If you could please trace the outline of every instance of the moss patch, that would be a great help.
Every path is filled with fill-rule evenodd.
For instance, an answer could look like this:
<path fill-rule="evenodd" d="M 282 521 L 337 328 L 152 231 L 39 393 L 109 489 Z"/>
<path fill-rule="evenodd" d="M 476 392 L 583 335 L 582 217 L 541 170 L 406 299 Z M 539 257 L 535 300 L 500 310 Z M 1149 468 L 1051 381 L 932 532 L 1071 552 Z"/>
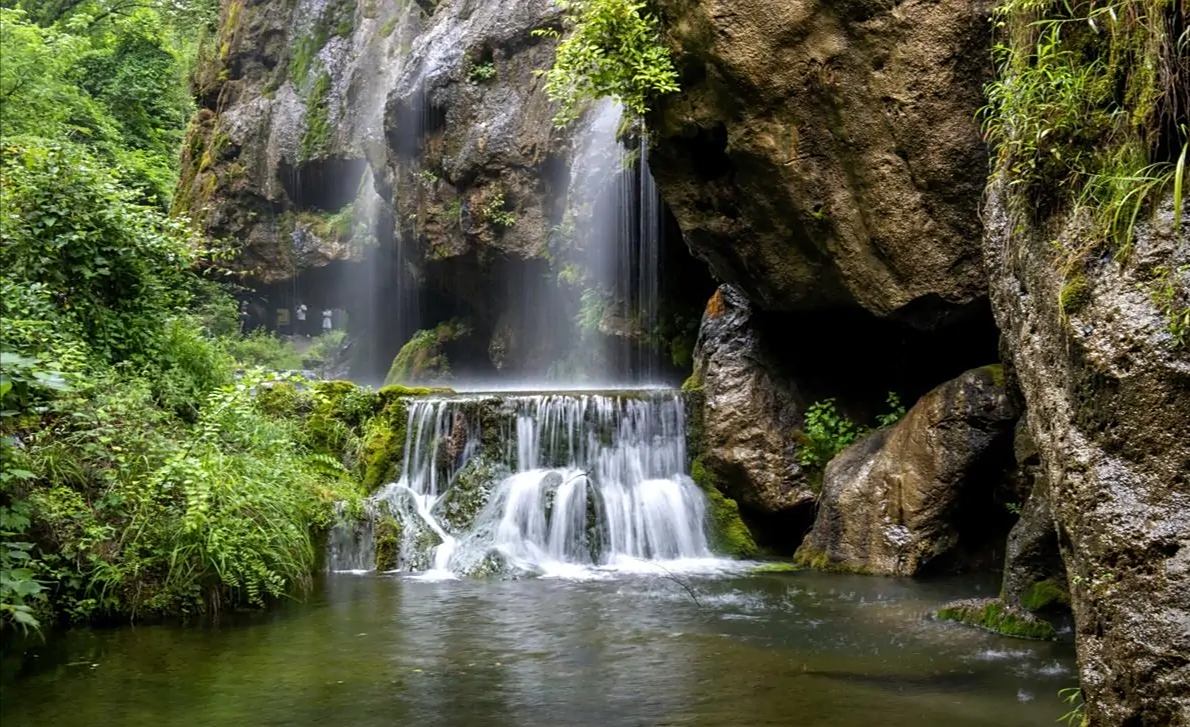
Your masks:
<path fill-rule="evenodd" d="M 936 615 L 938 619 L 957 622 L 1016 638 L 1039 640 L 1052 640 L 1056 638 L 1056 631 L 1051 624 L 1025 611 L 1013 608 L 996 599 L 973 599 L 953 602 L 939 609 Z"/>
<path fill-rule="evenodd" d="M 700 460 L 696 458 L 691 467 L 691 477 L 703 491 L 707 499 L 711 533 L 712 547 L 718 552 L 736 558 L 747 558 L 754 557 L 760 552 L 752 534 L 740 516 L 738 505 L 734 500 L 727 497 L 720 491 L 713 475 L 707 470 Z"/>
<path fill-rule="evenodd" d="M 375 566 L 378 571 L 388 571 L 395 570 L 399 564 L 400 544 L 402 532 L 402 527 L 399 521 L 389 513 L 385 512 L 376 523 L 374 532 L 375 560 Z"/>
<path fill-rule="evenodd" d="M 1033 583 L 1020 597 L 1020 603 L 1022 607 L 1032 612 L 1036 612 L 1061 607 L 1070 607 L 1070 597 L 1065 587 L 1054 579 L 1046 579 Z"/>
<path fill-rule="evenodd" d="M 1090 292 L 1085 275 L 1077 274 L 1064 282 L 1059 294 L 1059 307 L 1063 315 L 1072 315 L 1087 305 L 1090 301 Z"/>
<path fill-rule="evenodd" d="M 385 380 L 385 386 L 419 380 L 441 380 L 449 378 L 451 373 L 451 364 L 445 346 L 471 334 L 471 327 L 465 322 L 457 319 L 453 319 L 440 324 L 432 329 L 419 330 L 402 347 L 394 359 Z"/>
<path fill-rule="evenodd" d="M 316 79 L 306 100 L 306 128 L 301 141 L 300 152 L 301 159 L 310 159 L 324 152 L 329 142 L 332 127 L 328 100 L 331 86 L 331 79 L 329 73 L 323 72 Z"/>

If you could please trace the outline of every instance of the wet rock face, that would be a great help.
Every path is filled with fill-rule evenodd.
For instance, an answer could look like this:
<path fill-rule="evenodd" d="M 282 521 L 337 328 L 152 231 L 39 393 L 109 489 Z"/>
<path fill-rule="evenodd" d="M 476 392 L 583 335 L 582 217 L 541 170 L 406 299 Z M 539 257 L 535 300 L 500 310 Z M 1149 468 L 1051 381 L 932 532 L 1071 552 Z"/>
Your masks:
<path fill-rule="evenodd" d="M 1168 200 L 1152 222 L 1141 223 L 1126 262 L 1107 254 L 1081 265 L 1074 281 L 1063 279 L 1050 234 L 1033 234 L 1008 213 L 1000 181 L 993 181 L 985 214 L 985 252 L 990 276 L 993 306 L 1027 403 L 1029 428 L 1038 447 L 1070 582 L 1081 677 L 1091 724 L 1190 725 L 1190 547 L 1190 350 L 1174 346 L 1158 291 L 1165 289 L 1185 301 L 1190 295 L 1190 224 L 1175 234 Z M 1071 250 L 1087 238 L 1077 221 L 1068 222 L 1058 238 Z"/>
<path fill-rule="evenodd" d="M 987 156 L 974 116 L 983 103 L 981 87 L 988 74 L 990 1 L 955 0 L 925 3 L 822 2 L 781 0 L 663 0 L 658 3 L 683 73 L 681 94 L 664 98 L 650 120 L 657 146 L 652 159 L 654 173 L 695 254 L 708 262 L 718 279 L 735 284 L 765 311 L 858 305 L 879 315 L 897 314 L 921 327 L 932 327 L 951 307 L 985 294 L 979 250 L 978 206 Z"/>
<path fill-rule="evenodd" d="M 916 575 L 954 551 L 975 534 L 965 527 L 975 521 L 991 519 L 995 485 L 1011 462 L 1010 445 L 1014 420 L 1019 414 L 1005 387 L 1001 367 L 986 367 L 968 372 L 924 395 L 899 423 L 869 434 L 833 458 L 826 468 L 815 524 L 798 551 L 798 559 L 813 566 L 890 575 Z"/>
<path fill-rule="evenodd" d="M 802 402 L 794 386 L 776 372 L 753 320 L 753 307 L 741 291 L 730 285 L 721 286 L 706 306 L 695 355 L 694 388 L 701 389 L 701 462 L 727 494 L 752 511 L 773 514 L 810 504 L 814 497 L 796 460 L 793 432 L 800 426 Z"/>
<path fill-rule="evenodd" d="M 1032 610 L 1047 609 L 1068 605 L 1067 580 L 1065 568 L 1062 562 L 1048 485 L 1042 471 L 1039 454 L 1028 430 L 1026 419 L 1018 420 L 1014 446 L 1017 468 L 1014 479 L 1024 495 L 1018 519 L 1009 533 L 1006 546 L 1001 598 L 1011 606 Z"/>

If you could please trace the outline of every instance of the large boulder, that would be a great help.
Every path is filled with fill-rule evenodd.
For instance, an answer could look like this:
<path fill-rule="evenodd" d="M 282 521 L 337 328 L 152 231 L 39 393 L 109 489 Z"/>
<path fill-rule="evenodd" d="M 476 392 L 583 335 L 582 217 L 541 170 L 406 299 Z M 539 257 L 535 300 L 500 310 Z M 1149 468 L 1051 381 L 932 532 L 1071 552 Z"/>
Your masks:
<path fill-rule="evenodd" d="M 739 289 L 723 284 L 706 305 L 695 353 L 695 370 L 687 389 L 694 389 L 699 403 L 702 424 L 697 449 L 703 465 L 722 487 L 744 507 L 758 513 L 776 514 L 810 504 L 814 497 L 804 472 L 797 462 L 794 434 L 801 424 L 802 400 L 791 381 L 779 374 L 755 323 L 752 305 Z"/>
<path fill-rule="evenodd" d="M 1038 447 L 1069 579 L 1081 680 L 1091 724 L 1190 725 L 1190 489 L 1190 350 L 1175 339 L 1176 317 L 1190 305 L 1190 224 L 1175 230 L 1168 197 L 1151 221 L 1140 217 L 1128 256 L 1093 256 L 1064 276 L 1062 250 L 1087 250 L 1094 234 L 1085 218 L 1050 220 L 1043 233 L 1010 211 L 1003 178 L 992 182 L 985 212 L 985 248 L 994 310 L 1027 403 L 1029 429 Z"/>
<path fill-rule="evenodd" d="M 800 561 L 817 567 L 890 575 L 916 575 L 966 546 L 980 545 L 969 540 L 988 534 L 984 527 L 967 529 L 966 525 L 994 519 L 994 490 L 1011 463 L 1012 426 L 1019 413 L 1005 386 L 1001 366 L 973 369 L 925 394 L 897 424 L 868 434 L 835 457 L 826 468 L 815 524 L 796 554 Z"/>
<path fill-rule="evenodd" d="M 659 0 L 668 36 L 678 55 L 683 93 L 663 98 L 649 119 L 656 145 L 650 164 L 693 252 L 708 262 L 719 281 L 734 283 L 765 311 L 857 305 L 882 316 L 896 314 L 927 328 L 957 306 L 986 294 L 979 250 L 978 206 L 988 157 L 974 116 L 984 102 L 981 90 L 989 70 L 989 0 L 884 3 L 801 0 Z"/>

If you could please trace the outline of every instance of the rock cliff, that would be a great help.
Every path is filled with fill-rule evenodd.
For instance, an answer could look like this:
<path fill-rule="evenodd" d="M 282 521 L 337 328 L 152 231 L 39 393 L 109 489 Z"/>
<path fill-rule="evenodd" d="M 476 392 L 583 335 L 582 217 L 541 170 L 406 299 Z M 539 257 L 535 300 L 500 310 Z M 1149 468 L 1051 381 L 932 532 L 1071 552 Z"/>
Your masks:
<path fill-rule="evenodd" d="M 1168 315 L 1173 305 L 1185 306 L 1190 295 L 1190 225 L 1175 231 L 1169 201 L 1152 220 L 1139 223 L 1130 255 L 1090 258 L 1073 276 L 1063 276 L 1058 250 L 1078 249 L 1091 233 L 1084 218 L 1057 220 L 1058 240 L 1012 215 L 1005 200 L 1002 178 L 992 181 L 986 215 L 985 249 L 994 308 L 1003 333 L 1005 351 L 1017 374 L 1026 401 L 1029 428 L 1038 448 L 1070 583 L 1081 677 L 1092 724 L 1190 724 L 1190 539 L 1190 352 L 1174 340 Z"/>
<path fill-rule="evenodd" d="M 718 279 L 738 285 L 760 308 L 773 311 L 855 305 L 882 316 L 897 315 L 928 328 L 957 306 L 983 296 L 986 289 L 979 253 L 978 205 L 988 159 L 974 115 L 984 103 L 980 89 L 989 72 L 989 1 L 793 3 L 787 0 L 662 0 L 658 4 L 682 71 L 682 94 L 664 98 L 650 120 L 658 137 L 653 170 L 694 254 L 706 261 Z"/>

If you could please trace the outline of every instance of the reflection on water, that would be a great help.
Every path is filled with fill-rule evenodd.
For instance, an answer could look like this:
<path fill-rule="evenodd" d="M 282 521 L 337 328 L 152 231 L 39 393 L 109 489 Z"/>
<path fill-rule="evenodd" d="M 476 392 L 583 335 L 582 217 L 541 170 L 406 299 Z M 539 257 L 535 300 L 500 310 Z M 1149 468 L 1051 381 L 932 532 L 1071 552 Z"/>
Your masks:
<path fill-rule="evenodd" d="M 1055 692 L 1075 682 L 1071 646 L 1013 640 L 929 620 L 925 614 L 947 599 L 990 591 L 990 585 L 964 580 L 924 583 L 903 580 L 797 573 L 740 577 L 680 576 L 694 597 L 672 578 L 623 575 L 598 580 L 426 581 L 392 577 L 335 575 L 310 602 L 212 627 L 186 628 L 163 626 L 74 631 L 6 665 L 0 714 L 4 725 L 190 724 L 659 725 L 1052 725 L 1063 710 Z"/>

